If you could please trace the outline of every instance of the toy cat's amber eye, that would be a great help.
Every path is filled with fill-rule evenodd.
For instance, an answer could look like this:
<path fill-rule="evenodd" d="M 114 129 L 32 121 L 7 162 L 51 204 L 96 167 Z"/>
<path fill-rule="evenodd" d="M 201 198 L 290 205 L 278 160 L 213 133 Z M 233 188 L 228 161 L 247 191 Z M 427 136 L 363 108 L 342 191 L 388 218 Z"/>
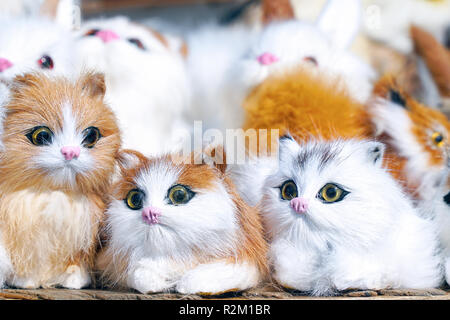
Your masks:
<path fill-rule="evenodd" d="M 88 30 L 85 34 L 85 36 L 94 36 L 101 30 L 99 29 L 92 29 Z"/>
<path fill-rule="evenodd" d="M 292 199 L 297 197 L 298 196 L 298 192 L 297 187 L 294 181 L 290 180 L 286 181 L 285 181 L 280 188 L 281 192 L 281 195 L 282 199 L 287 200 L 292 200 Z"/>
<path fill-rule="evenodd" d="M 84 130 L 84 138 L 82 143 L 84 147 L 89 148 L 93 148 L 100 138 L 102 137 L 98 128 L 94 127 L 89 127 Z"/>
<path fill-rule="evenodd" d="M 322 187 L 317 196 L 322 202 L 327 203 L 333 203 L 338 202 L 344 199 L 344 198 L 349 192 L 345 190 L 339 186 L 333 183 L 329 183 Z"/>
<path fill-rule="evenodd" d="M 125 202 L 128 207 L 133 210 L 138 210 L 143 208 L 143 204 L 145 196 L 145 194 L 142 190 L 138 189 L 134 189 L 128 192 Z"/>
<path fill-rule="evenodd" d="M 145 46 L 143 44 L 138 38 L 129 38 L 128 41 L 136 46 L 140 49 L 142 50 L 146 50 Z"/>
<path fill-rule="evenodd" d="M 27 134 L 26 135 L 27 137 L 34 145 L 39 146 L 47 145 L 51 144 L 53 136 L 53 134 L 51 130 L 47 127 L 43 126 L 39 126 L 34 128 Z"/>
<path fill-rule="evenodd" d="M 191 200 L 195 194 L 194 192 L 193 192 L 187 187 L 183 185 L 176 185 L 172 187 L 171 187 L 168 192 L 168 197 L 170 201 L 170 203 L 174 205 L 178 205 L 185 204 Z"/>
<path fill-rule="evenodd" d="M 442 147 L 444 144 L 444 139 L 443 135 L 439 132 L 434 132 L 432 135 L 432 139 L 434 144 L 438 147 Z"/>

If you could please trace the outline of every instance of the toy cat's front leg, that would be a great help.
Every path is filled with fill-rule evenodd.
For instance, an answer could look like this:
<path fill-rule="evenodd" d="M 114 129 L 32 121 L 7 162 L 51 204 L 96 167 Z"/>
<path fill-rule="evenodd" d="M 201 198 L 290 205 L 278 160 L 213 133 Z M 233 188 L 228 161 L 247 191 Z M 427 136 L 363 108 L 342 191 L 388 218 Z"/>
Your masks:
<path fill-rule="evenodd" d="M 132 288 L 142 293 L 150 293 L 166 291 L 173 287 L 175 283 L 174 278 L 176 277 L 176 273 L 171 262 L 164 259 L 143 258 L 133 263 L 129 269 L 127 280 L 127 285 Z"/>
<path fill-rule="evenodd" d="M 241 291 L 257 285 L 260 279 L 260 274 L 258 268 L 254 265 L 248 262 L 244 262 L 238 263 L 230 261 L 219 261 L 214 263 L 202 264 L 185 273 L 177 284 L 176 289 L 178 292 L 186 294 L 220 294 L 231 291 Z"/>
<path fill-rule="evenodd" d="M 7 280 L 11 275 L 12 271 L 12 267 L 11 262 L 7 253 L 0 241 L 0 284 L 0 288 L 3 288 L 5 285 Z M 1 241 L 1 232 L 0 234 L 0 239 Z"/>
<path fill-rule="evenodd" d="M 289 289 L 294 289 L 302 291 L 309 291 L 313 289 L 315 278 L 314 274 L 317 270 L 317 255 L 315 252 L 302 248 L 301 250 L 296 248 L 293 244 L 284 239 L 280 239 L 273 242 L 270 247 L 269 254 L 271 262 L 274 268 L 273 278 L 282 286 Z"/>

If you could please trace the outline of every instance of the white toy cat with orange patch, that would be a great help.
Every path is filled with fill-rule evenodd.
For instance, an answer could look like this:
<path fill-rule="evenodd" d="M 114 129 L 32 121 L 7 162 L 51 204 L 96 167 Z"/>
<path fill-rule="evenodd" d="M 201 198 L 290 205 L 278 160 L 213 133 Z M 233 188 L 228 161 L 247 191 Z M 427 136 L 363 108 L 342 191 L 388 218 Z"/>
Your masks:
<path fill-rule="evenodd" d="M 170 151 L 168 148 L 180 145 L 191 130 L 185 119 L 185 114 L 188 110 L 190 103 L 190 87 L 186 73 L 184 57 L 187 49 L 181 39 L 171 36 L 161 34 L 143 25 L 139 25 L 130 21 L 123 16 L 109 19 L 86 21 L 77 33 L 76 53 L 81 65 L 105 74 L 107 90 L 106 97 L 117 116 L 122 133 L 124 147 L 138 150 L 145 153 L 154 155 Z"/>
<path fill-rule="evenodd" d="M 112 200 L 107 211 L 107 248 L 100 256 L 98 265 L 103 272 L 103 276 L 109 283 L 132 288 L 144 293 L 166 291 L 173 288 L 180 293 L 220 294 L 225 292 L 243 290 L 258 285 L 266 270 L 266 245 L 263 237 L 260 219 L 255 209 L 247 206 L 239 197 L 232 183 L 224 172 L 226 166 L 202 164 L 179 164 L 168 156 L 160 158 L 146 158 L 135 151 L 122 151 L 122 178 L 115 186 Z"/>
<path fill-rule="evenodd" d="M 0 280 L 11 286 L 25 288 L 35 288 L 59 285 L 69 288 L 82 288 L 90 283 L 90 271 L 98 242 L 99 225 L 104 211 L 104 197 L 115 169 L 116 157 L 120 144 L 119 130 L 113 113 L 103 102 L 105 88 L 103 76 L 90 73 L 84 74 L 76 81 L 63 78 L 53 78 L 37 73 L 16 77 L 10 85 L 10 94 L 4 105 L 6 113 L 2 138 L 4 149 L 0 157 L 0 237 Z"/>

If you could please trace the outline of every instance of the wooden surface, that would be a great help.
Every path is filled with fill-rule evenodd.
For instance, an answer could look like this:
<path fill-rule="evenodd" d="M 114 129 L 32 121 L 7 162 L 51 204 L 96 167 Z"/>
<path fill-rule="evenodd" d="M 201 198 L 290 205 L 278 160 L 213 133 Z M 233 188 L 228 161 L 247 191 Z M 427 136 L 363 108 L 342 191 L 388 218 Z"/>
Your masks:
<path fill-rule="evenodd" d="M 407 289 L 407 290 L 349 291 L 343 293 L 339 296 L 331 297 L 311 297 L 300 294 L 287 292 L 278 290 L 271 287 L 267 287 L 238 294 L 229 294 L 222 296 L 216 296 L 204 297 L 196 295 L 184 295 L 176 293 L 162 293 L 147 295 L 141 294 L 134 292 L 120 292 L 88 289 L 82 290 L 52 289 L 23 290 L 15 289 L 6 289 L 0 290 L 0 300 L 175 300 L 222 299 L 247 299 L 251 300 L 282 299 L 298 300 L 311 299 L 350 299 L 359 300 L 363 299 L 376 300 L 382 299 L 411 300 L 450 300 L 450 288 L 440 289 L 418 290 Z"/>

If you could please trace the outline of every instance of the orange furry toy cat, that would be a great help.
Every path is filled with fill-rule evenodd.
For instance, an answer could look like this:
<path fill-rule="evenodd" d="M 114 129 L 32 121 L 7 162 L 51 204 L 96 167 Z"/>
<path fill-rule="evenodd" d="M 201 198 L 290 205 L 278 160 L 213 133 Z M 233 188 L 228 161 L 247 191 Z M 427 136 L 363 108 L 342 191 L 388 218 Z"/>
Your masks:
<path fill-rule="evenodd" d="M 0 264 L 9 267 L 1 269 L 0 280 L 16 287 L 33 288 L 59 285 L 69 288 L 82 288 L 90 283 L 90 271 L 98 241 L 98 230 L 105 206 L 103 196 L 106 192 L 115 169 L 116 157 L 120 144 L 119 131 L 114 114 L 103 102 L 105 91 L 104 79 L 102 75 L 87 73 L 74 82 L 64 78 L 52 78 L 36 73 L 17 77 L 10 85 L 10 95 L 5 105 L 6 115 L 4 122 L 3 149 L 0 159 L 0 259 Z"/>

